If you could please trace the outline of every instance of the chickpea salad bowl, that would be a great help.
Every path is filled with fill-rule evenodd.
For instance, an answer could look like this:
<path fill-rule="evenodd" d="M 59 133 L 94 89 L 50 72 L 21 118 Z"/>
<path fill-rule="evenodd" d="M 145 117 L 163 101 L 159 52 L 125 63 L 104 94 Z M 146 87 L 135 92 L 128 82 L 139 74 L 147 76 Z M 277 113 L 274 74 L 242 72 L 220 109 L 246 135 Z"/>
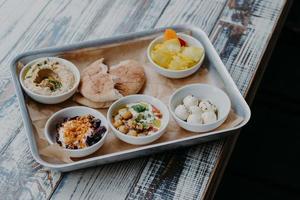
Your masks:
<path fill-rule="evenodd" d="M 116 137 L 125 142 L 131 144 L 138 145 L 142 145 L 150 143 L 158 139 L 166 130 L 169 120 L 169 112 L 167 107 L 159 100 L 153 97 L 146 95 L 130 95 L 122 98 L 117 101 L 109 108 L 107 116 L 108 122 L 109 125 Z"/>

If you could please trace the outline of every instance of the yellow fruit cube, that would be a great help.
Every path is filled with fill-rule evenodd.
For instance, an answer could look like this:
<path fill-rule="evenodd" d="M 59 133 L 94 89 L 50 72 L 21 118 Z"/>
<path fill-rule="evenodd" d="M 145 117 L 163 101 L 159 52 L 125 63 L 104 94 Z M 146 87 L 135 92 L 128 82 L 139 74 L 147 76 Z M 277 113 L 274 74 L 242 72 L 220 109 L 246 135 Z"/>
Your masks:
<path fill-rule="evenodd" d="M 196 62 L 198 62 L 202 57 L 204 53 L 204 50 L 202 48 L 194 47 L 184 47 L 182 51 L 182 54 L 187 57 L 191 59 Z"/>
<path fill-rule="evenodd" d="M 164 41 L 160 49 L 169 53 L 174 54 L 175 54 L 181 51 L 181 47 L 180 43 L 178 39 L 172 39 Z"/>
<path fill-rule="evenodd" d="M 186 60 L 181 58 L 182 57 L 175 55 L 177 56 L 173 56 L 173 58 L 168 66 L 169 69 L 176 70 L 183 70 L 188 68 L 189 66 L 189 61 Z"/>
<path fill-rule="evenodd" d="M 169 64 L 172 59 L 172 57 L 169 53 L 159 50 L 155 50 L 157 51 L 152 51 L 151 53 L 151 57 L 155 63 L 162 67 L 163 67 L 167 68 Z"/>

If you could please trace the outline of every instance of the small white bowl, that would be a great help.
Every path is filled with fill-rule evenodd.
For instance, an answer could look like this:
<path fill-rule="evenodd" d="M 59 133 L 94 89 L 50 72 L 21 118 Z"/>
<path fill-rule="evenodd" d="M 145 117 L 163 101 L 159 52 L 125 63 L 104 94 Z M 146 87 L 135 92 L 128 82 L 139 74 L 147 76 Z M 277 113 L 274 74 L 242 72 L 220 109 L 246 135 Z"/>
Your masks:
<path fill-rule="evenodd" d="M 222 90 L 214 86 L 206 84 L 191 84 L 178 89 L 174 92 L 170 98 L 169 103 L 169 108 L 173 117 L 180 127 L 192 132 L 207 132 L 217 128 L 225 121 L 230 111 L 231 107 L 231 103 L 229 98 L 226 93 Z M 175 115 L 175 108 L 180 104 L 182 104 L 183 98 L 189 95 L 193 95 L 201 99 L 206 99 L 212 102 L 217 107 L 218 111 L 218 120 L 212 123 L 204 124 L 192 124 L 182 120 Z"/>
<path fill-rule="evenodd" d="M 183 78 L 188 76 L 196 72 L 201 66 L 204 60 L 205 56 L 205 50 L 203 46 L 200 41 L 189 35 L 180 33 L 177 33 L 178 37 L 182 39 L 186 42 L 188 46 L 192 46 L 199 47 L 204 49 L 204 52 L 202 58 L 193 66 L 187 69 L 183 70 L 175 70 L 167 69 L 163 67 L 160 66 L 153 61 L 151 57 L 151 51 L 154 46 L 159 43 L 163 43 L 163 35 L 158 37 L 151 42 L 148 47 L 147 51 L 147 55 L 149 62 L 150 60 L 151 65 L 156 72 L 166 77 L 171 78 L 177 79 L 178 78 Z"/>
<path fill-rule="evenodd" d="M 19 75 L 20 82 L 22 87 L 28 96 L 29 96 L 36 101 L 41 103 L 48 104 L 55 104 L 60 103 L 66 100 L 72 96 L 76 91 L 78 87 L 80 80 L 80 73 L 76 66 L 74 64 L 67 60 L 61 58 L 55 57 L 42 57 L 44 58 L 39 58 L 32 61 L 25 65 L 22 69 Z M 56 95 L 51 96 L 43 95 L 35 93 L 29 89 L 24 85 L 24 81 L 23 78 L 27 68 L 38 62 L 43 61 L 43 60 L 47 60 L 56 61 L 64 65 L 74 74 L 75 78 L 75 82 L 73 87 L 68 91 L 64 93 Z"/>
<path fill-rule="evenodd" d="M 144 145 L 152 142 L 156 140 L 164 134 L 167 128 L 167 126 L 169 122 L 169 111 L 166 105 L 158 99 L 151 96 L 145 95 L 129 95 L 118 100 L 111 105 L 108 111 L 107 116 L 108 123 L 114 134 L 117 137 L 121 140 L 127 143 L 135 145 Z M 154 133 L 150 135 L 137 137 L 133 136 L 127 135 L 117 130 L 113 125 L 112 120 L 114 111 L 128 103 L 142 102 L 140 101 L 148 103 L 156 107 L 163 114 L 160 129 Z"/>
<path fill-rule="evenodd" d="M 106 128 L 106 132 L 104 133 L 102 138 L 96 143 L 91 146 L 81 149 L 65 149 L 71 157 L 83 157 L 91 154 L 98 150 L 104 143 L 106 137 L 108 133 L 108 123 L 104 115 L 98 111 L 94 109 L 82 106 L 72 106 L 74 107 L 69 107 L 61 110 L 55 113 L 47 120 L 44 131 L 45 136 L 47 140 L 50 144 L 52 144 L 56 143 L 56 137 L 57 133 L 56 126 L 59 123 L 63 122 L 64 119 L 68 117 L 72 117 L 85 115 L 89 114 L 93 116 L 97 119 L 101 119 L 101 126 L 103 126 Z"/>

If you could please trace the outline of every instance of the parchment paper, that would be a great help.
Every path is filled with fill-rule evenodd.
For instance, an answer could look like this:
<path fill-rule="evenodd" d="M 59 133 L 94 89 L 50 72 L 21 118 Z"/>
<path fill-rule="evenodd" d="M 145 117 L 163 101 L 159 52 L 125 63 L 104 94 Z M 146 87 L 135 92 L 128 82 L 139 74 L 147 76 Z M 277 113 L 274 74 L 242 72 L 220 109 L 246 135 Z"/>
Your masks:
<path fill-rule="evenodd" d="M 207 67 L 210 62 L 206 59 L 203 65 L 198 72 L 184 79 L 170 79 L 157 74 L 151 67 L 146 56 L 146 50 L 148 45 L 153 38 L 146 38 L 117 44 L 99 48 L 82 49 L 62 54 L 58 56 L 71 61 L 82 71 L 86 66 L 94 61 L 103 57 L 105 63 L 109 66 L 126 59 L 134 59 L 144 64 L 147 81 L 140 93 L 151 95 L 160 99 L 167 105 L 170 95 L 178 88 L 191 83 L 208 83 L 223 88 L 223 83 L 216 75 L 213 71 L 215 69 Z M 53 113 L 63 108 L 71 106 L 78 105 L 70 99 L 63 103 L 55 105 L 48 105 L 40 104 L 29 98 L 26 98 L 26 102 L 33 125 L 34 129 L 34 133 L 38 146 L 39 153 L 45 161 L 52 163 L 68 163 L 92 157 L 110 154 L 140 147 L 140 146 L 131 145 L 121 141 L 110 132 L 108 135 L 104 144 L 99 150 L 90 156 L 77 159 L 71 158 L 69 156 L 59 145 L 49 145 L 44 136 L 44 127 L 47 120 Z M 196 134 L 204 134 L 202 133 L 195 133 L 189 132 L 179 127 L 174 120 L 170 116 L 170 122 L 166 133 L 158 140 L 153 143 L 161 143 L 193 136 Z M 242 122 L 243 118 L 239 116 L 232 109 L 227 119 L 217 130 L 222 130 L 236 126 Z M 106 116 L 107 109 L 98 109 Z"/>

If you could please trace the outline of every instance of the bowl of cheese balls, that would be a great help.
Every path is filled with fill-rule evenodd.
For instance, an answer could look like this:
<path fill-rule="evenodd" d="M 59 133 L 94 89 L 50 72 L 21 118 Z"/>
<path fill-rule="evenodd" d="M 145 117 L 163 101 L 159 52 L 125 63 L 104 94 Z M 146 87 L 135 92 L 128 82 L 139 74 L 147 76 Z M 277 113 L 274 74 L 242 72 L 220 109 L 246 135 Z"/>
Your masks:
<path fill-rule="evenodd" d="M 214 86 L 206 84 L 191 84 L 178 89 L 174 92 L 170 98 L 169 103 L 169 108 L 173 117 L 180 127 L 192 132 L 207 132 L 217 128 L 225 121 L 230 111 L 231 107 L 231 103 L 229 98 L 226 93 L 222 90 Z"/>

